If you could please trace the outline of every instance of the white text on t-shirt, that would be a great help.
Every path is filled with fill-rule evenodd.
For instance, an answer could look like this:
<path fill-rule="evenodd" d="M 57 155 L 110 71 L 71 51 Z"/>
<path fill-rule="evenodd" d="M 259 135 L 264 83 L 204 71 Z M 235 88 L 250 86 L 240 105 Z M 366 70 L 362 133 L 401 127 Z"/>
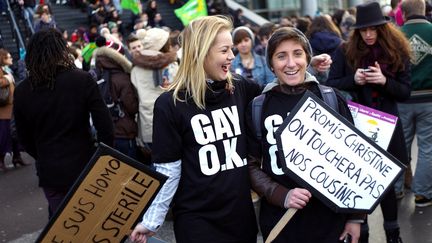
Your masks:
<path fill-rule="evenodd" d="M 213 175 L 220 171 L 229 170 L 246 165 L 246 158 L 241 158 L 236 151 L 237 145 L 237 138 L 241 133 L 238 111 L 236 106 L 232 106 L 212 111 L 210 117 L 205 114 L 198 114 L 192 117 L 191 124 L 197 144 L 203 145 L 199 150 L 199 162 L 202 173 L 206 175 Z M 214 142 L 222 140 L 225 153 L 225 164 L 222 164 Z"/>

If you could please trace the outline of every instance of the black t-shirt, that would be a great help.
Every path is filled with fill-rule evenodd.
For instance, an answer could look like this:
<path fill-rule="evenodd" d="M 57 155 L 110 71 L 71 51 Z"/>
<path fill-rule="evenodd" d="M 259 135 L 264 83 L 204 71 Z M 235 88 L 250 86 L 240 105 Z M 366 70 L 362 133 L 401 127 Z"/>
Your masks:
<path fill-rule="evenodd" d="M 257 158 L 263 158 L 262 166 L 262 170 L 267 174 L 275 181 L 289 189 L 300 187 L 295 181 L 283 173 L 280 159 L 278 155 L 275 133 L 284 120 L 302 97 L 304 93 L 288 95 L 273 89 L 266 93 L 266 97 L 263 104 L 262 111 L 261 132 L 262 130 L 262 141 L 258 141 L 254 134 L 248 133 L 248 153 Z M 306 207 L 298 211 L 279 235 L 274 242 L 284 242 L 297 243 L 312 242 L 331 243 L 338 242 L 338 238 L 343 231 L 346 220 L 346 214 L 337 214 L 313 196 Z M 270 204 L 265 200 L 261 200 L 260 219 L 260 226 L 264 237 L 266 238 L 270 232 L 286 211 L 287 210 Z M 351 121 L 353 121 L 346 103 L 341 95 L 337 93 L 339 108 L 339 113 Z M 246 113 L 247 121 L 247 126 L 249 131 L 253 131 L 253 127 L 251 117 L 251 106 Z M 312 84 L 308 89 L 320 98 L 322 97 L 317 84 Z"/>
<path fill-rule="evenodd" d="M 199 109 L 190 98 L 185 102 L 178 101 L 174 104 L 172 92 L 164 93 L 157 99 L 154 107 L 152 160 L 156 163 L 162 163 L 182 160 L 181 177 L 174 201 L 175 232 L 177 242 L 255 242 L 257 230 L 253 207 L 250 195 L 250 185 L 246 159 L 246 136 L 244 122 L 245 109 L 252 98 L 259 93 L 259 85 L 235 76 L 234 84 L 235 88 L 233 94 L 224 89 L 225 83 L 215 82 L 206 94 L 206 110 Z"/>

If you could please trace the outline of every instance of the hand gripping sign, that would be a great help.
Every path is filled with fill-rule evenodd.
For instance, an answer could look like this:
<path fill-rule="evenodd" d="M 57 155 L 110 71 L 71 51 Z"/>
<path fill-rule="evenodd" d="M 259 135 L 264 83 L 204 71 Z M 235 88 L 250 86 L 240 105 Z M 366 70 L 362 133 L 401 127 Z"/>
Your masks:
<path fill-rule="evenodd" d="M 371 213 L 382 199 L 384 195 L 404 169 L 404 165 L 372 141 L 345 119 L 308 90 L 276 132 L 276 138 L 282 170 L 302 187 L 307 189 L 316 197 L 335 212 L 348 213 Z"/>
<path fill-rule="evenodd" d="M 77 180 L 59 209 L 42 232 L 36 242 L 124 242 L 138 221 L 149 206 L 166 180 L 167 177 L 147 167 L 104 145 L 100 145 L 90 162 Z"/>

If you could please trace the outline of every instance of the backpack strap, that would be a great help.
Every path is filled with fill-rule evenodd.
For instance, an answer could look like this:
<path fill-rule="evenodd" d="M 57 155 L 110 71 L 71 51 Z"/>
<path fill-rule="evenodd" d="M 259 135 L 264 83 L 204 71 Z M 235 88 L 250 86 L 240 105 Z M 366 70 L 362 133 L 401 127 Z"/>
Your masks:
<path fill-rule="evenodd" d="M 252 104 L 252 116 L 253 126 L 255 130 L 256 136 L 259 140 L 262 138 L 261 124 L 263 103 L 265 99 L 266 94 L 261 94 L 253 99 Z M 333 109 L 337 112 L 339 112 L 339 110 L 337 98 L 336 94 L 333 88 L 323 85 L 318 85 L 321 94 L 325 103 L 327 104 Z"/>
<path fill-rule="evenodd" d="M 265 94 L 261 94 L 253 99 L 252 104 L 252 117 L 253 125 L 255 129 L 256 135 L 259 140 L 261 140 L 262 136 L 261 127 L 260 123 L 261 123 L 262 112 L 262 108 L 264 100 L 266 95 Z"/>
<path fill-rule="evenodd" d="M 319 89 L 325 103 L 331 107 L 331 108 L 337 112 L 339 112 L 338 102 L 337 99 L 336 94 L 333 88 L 329 87 L 324 85 L 318 84 Z"/>

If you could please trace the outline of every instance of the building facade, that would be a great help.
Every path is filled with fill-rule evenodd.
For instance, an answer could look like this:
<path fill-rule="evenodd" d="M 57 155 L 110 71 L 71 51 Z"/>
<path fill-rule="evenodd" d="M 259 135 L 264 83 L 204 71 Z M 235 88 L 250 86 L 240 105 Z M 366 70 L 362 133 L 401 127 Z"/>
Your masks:
<path fill-rule="evenodd" d="M 327 13 L 331 14 L 337 9 L 346 9 L 360 4 L 371 0 L 237 0 L 235 1 L 250 9 L 264 17 L 270 20 L 274 20 L 284 16 L 290 16 L 294 15 L 299 16 L 303 16 L 308 15 L 313 17 L 314 16 L 321 13 Z M 389 5 L 390 0 L 379 0 L 381 6 Z"/>

